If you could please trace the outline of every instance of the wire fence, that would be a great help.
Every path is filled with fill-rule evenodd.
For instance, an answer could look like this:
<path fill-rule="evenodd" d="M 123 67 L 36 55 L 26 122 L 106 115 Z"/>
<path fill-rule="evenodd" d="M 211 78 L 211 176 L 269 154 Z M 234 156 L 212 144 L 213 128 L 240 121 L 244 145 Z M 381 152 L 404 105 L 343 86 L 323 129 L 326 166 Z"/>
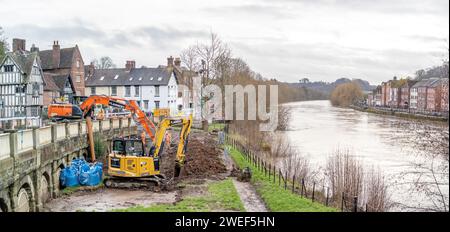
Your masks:
<path fill-rule="evenodd" d="M 333 193 L 331 188 L 327 186 L 297 175 L 288 176 L 288 172 L 273 164 L 264 160 L 264 159 L 257 155 L 259 153 L 253 151 L 239 141 L 226 134 L 225 135 L 225 143 L 237 150 L 243 155 L 246 161 L 253 165 L 253 168 L 257 170 L 263 174 L 265 178 L 287 191 L 289 191 L 302 197 L 309 199 L 313 202 L 317 202 L 327 206 L 337 208 L 344 212 L 369 212 L 377 211 L 374 207 L 372 210 L 369 204 L 365 204 L 359 201 L 358 196 L 353 196 L 350 194 L 344 192 L 340 193 Z"/>

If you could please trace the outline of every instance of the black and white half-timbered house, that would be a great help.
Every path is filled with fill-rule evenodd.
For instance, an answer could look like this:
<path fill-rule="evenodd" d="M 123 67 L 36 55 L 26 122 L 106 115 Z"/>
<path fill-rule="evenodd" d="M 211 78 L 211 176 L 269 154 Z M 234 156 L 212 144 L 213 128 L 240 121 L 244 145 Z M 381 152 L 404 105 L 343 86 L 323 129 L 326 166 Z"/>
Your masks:
<path fill-rule="evenodd" d="M 0 128 L 5 129 L 19 129 L 24 128 L 37 127 L 41 125 L 41 113 L 43 105 L 43 91 L 44 83 L 43 72 L 41 68 L 39 56 L 37 52 L 30 52 L 20 49 L 13 52 L 7 53 L 3 60 L 0 61 Z"/>

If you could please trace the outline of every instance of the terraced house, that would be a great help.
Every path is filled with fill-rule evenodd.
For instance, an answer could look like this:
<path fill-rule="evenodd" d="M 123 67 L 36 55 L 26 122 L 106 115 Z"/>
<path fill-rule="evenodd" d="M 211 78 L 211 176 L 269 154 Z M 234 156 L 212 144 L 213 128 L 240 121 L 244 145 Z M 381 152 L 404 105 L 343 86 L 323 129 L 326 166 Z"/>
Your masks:
<path fill-rule="evenodd" d="M 169 69 L 165 67 L 149 68 L 136 68 L 136 61 L 126 61 L 125 68 L 103 69 L 95 69 L 92 64 L 86 67 L 86 74 L 85 81 L 86 87 L 85 91 L 87 95 L 100 95 L 115 96 L 131 100 L 135 100 L 145 112 L 150 112 L 154 109 L 161 108 L 170 108 L 172 112 L 176 112 L 178 108 L 178 81 L 173 69 Z"/>
<path fill-rule="evenodd" d="M 35 127 L 41 125 L 41 113 L 43 105 L 43 86 L 44 88 L 43 72 L 41 68 L 39 56 L 37 52 L 30 52 L 25 50 L 25 40 L 17 39 L 13 39 L 13 51 L 6 54 L 0 64 L 0 127 L 3 129 L 13 129 L 27 127 Z"/>

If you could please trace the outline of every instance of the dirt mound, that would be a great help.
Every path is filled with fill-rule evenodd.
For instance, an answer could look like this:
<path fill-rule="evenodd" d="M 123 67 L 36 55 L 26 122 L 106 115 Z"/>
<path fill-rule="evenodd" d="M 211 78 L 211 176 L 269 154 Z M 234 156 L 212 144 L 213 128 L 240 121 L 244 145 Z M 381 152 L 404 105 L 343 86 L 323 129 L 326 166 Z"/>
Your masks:
<path fill-rule="evenodd" d="M 212 177 L 218 174 L 226 172 L 226 168 L 221 158 L 223 151 L 218 147 L 217 142 L 212 135 L 204 132 L 192 132 L 190 135 L 186 155 L 186 162 L 182 170 L 181 177 L 184 178 Z M 168 177 L 173 176 L 174 170 L 175 159 L 177 148 L 178 136 L 174 136 L 174 142 L 167 152 L 164 152 L 162 159 L 161 169 L 162 173 Z"/>

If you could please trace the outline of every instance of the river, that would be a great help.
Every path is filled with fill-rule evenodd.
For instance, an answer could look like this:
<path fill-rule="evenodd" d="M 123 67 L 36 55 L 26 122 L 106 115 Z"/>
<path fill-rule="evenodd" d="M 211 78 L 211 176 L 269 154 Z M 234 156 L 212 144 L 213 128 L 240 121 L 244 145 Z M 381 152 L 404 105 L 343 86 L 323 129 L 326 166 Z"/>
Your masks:
<path fill-rule="evenodd" d="M 346 109 L 334 107 L 327 101 L 309 101 L 285 104 L 290 110 L 289 130 L 283 132 L 289 139 L 290 143 L 298 153 L 308 159 L 312 168 L 317 170 L 325 168 L 328 159 L 336 149 L 349 149 L 352 155 L 366 167 L 373 167 L 380 171 L 385 176 L 391 201 L 395 203 L 391 211 L 422 211 L 426 208 L 434 208 L 442 198 L 427 196 L 426 190 L 416 191 L 414 181 L 420 178 L 425 182 L 431 181 L 428 171 L 416 168 L 419 164 L 425 167 L 442 167 L 436 174 L 440 189 L 433 185 L 427 185 L 430 191 L 436 192 L 440 190 L 445 197 L 444 202 L 448 205 L 449 182 L 448 171 L 448 150 L 444 150 L 446 145 L 448 149 L 448 123 L 440 123 L 417 121 L 391 116 L 380 115 L 362 112 L 351 109 Z M 441 143 L 436 141 L 446 141 Z"/>

